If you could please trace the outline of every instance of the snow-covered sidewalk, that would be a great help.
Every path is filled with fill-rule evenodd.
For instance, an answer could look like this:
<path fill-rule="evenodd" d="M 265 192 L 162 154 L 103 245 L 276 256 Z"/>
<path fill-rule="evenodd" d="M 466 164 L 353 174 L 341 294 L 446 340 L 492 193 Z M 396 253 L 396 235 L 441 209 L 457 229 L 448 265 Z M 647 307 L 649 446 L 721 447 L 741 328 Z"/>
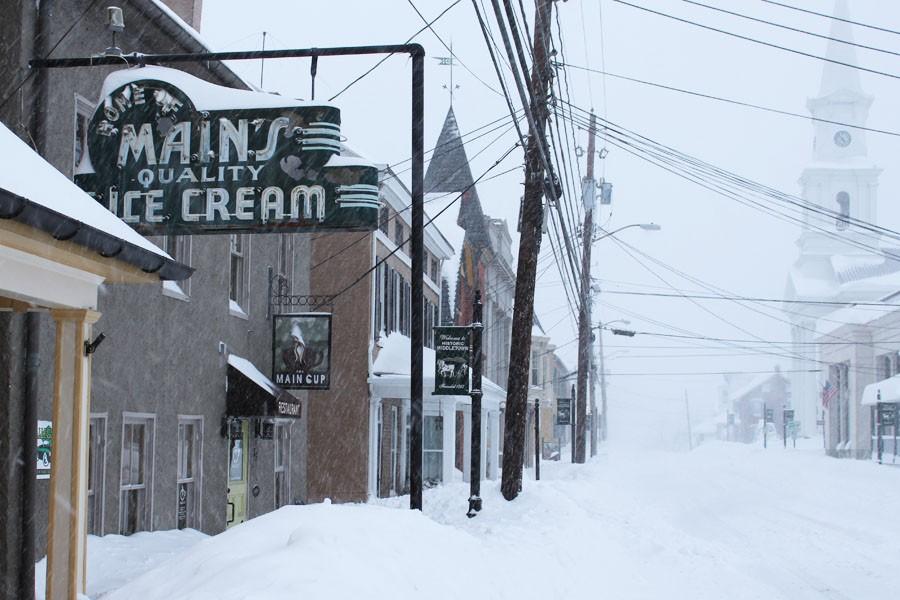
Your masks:
<path fill-rule="evenodd" d="M 428 599 L 554 598 L 788 600 L 889 598 L 900 588 L 900 522 L 893 513 L 900 504 L 900 470 L 858 461 L 828 459 L 818 450 L 788 450 L 716 443 L 683 453 L 611 453 L 583 466 L 544 462 L 542 482 L 527 481 L 523 495 L 512 504 L 502 500 L 496 483 L 483 484 L 484 510 L 475 520 L 465 518 L 468 485 L 455 483 L 426 492 L 425 516 L 405 509 L 405 497 L 364 505 L 322 505 L 287 507 L 197 543 L 104 597 L 111 600 L 355 598 Z"/>

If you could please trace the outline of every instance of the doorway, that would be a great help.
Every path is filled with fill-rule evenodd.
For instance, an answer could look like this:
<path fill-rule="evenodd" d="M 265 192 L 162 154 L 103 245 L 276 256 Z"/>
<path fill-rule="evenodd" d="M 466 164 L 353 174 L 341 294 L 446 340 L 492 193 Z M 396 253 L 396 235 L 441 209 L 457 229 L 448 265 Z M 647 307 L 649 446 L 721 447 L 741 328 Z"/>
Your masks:
<path fill-rule="evenodd" d="M 226 527 L 231 527 L 244 522 L 247 518 L 248 457 L 249 423 L 245 420 L 233 420 L 229 425 L 228 485 L 227 490 L 227 504 Z"/>

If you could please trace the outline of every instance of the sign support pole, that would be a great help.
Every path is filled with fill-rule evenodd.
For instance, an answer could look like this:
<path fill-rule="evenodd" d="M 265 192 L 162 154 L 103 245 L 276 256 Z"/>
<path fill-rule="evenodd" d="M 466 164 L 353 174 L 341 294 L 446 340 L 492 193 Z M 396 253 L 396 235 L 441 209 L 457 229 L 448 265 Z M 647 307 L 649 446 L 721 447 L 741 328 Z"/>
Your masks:
<path fill-rule="evenodd" d="M 763 410 L 764 438 L 763 437 L 764 443 L 764 448 L 767 448 L 767 435 L 768 415 L 768 411 L 767 406 L 764 402 Z"/>
<path fill-rule="evenodd" d="M 571 414 L 571 462 L 575 463 L 576 454 L 575 452 L 576 430 L 577 410 L 575 410 L 576 398 L 576 386 L 572 384 L 571 389 L 571 407 L 572 405 Z"/>
<path fill-rule="evenodd" d="M 482 380 L 482 309 L 481 294 L 480 290 L 476 290 L 473 306 L 473 321 L 471 325 L 471 334 L 472 346 L 471 361 L 472 385 L 470 393 L 472 402 L 471 409 L 471 438 L 470 487 L 469 508 L 467 514 L 469 518 L 474 518 L 482 508 L 482 500 L 480 496 L 481 466 L 481 444 Z"/>
<path fill-rule="evenodd" d="M 294 49 L 253 51 L 187 53 L 110 55 L 87 57 L 50 59 L 46 58 L 29 61 L 29 67 L 34 69 L 76 67 L 118 66 L 125 64 L 163 64 L 183 62 L 196 63 L 211 61 L 338 56 L 377 54 L 407 54 L 412 58 L 411 171 L 411 218 L 412 224 L 411 247 L 411 293 L 412 297 L 410 378 L 411 382 L 410 483 L 410 508 L 422 510 L 422 450 L 424 311 L 423 285 L 424 263 L 424 230 L 423 207 L 424 185 L 424 66 L 425 50 L 419 43 L 391 45 Z"/>

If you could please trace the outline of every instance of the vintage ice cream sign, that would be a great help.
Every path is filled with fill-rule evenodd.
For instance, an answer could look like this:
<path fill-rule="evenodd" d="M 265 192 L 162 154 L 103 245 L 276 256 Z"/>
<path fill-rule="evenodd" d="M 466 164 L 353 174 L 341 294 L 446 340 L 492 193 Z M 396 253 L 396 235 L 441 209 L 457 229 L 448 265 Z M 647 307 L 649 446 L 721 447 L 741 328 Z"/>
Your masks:
<path fill-rule="evenodd" d="M 273 95 L 216 86 L 171 68 L 149 67 L 116 72 L 108 76 L 101 101 L 88 126 L 88 148 L 76 170 L 75 182 L 139 232 L 146 235 L 212 233 L 230 231 L 282 231 L 302 229 L 375 229 L 379 206 L 378 169 L 358 157 L 341 156 L 340 110 L 326 103 L 306 103 Z"/>

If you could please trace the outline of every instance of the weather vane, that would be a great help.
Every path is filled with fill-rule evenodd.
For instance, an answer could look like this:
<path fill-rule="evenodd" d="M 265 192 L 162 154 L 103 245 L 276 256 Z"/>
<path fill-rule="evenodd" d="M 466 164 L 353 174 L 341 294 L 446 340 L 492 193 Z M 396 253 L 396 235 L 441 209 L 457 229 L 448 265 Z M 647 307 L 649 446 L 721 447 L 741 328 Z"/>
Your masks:
<path fill-rule="evenodd" d="M 438 62 L 438 66 L 450 66 L 450 71 L 449 84 L 443 84 L 443 89 L 449 90 L 450 98 L 450 104 L 452 107 L 453 101 L 454 90 L 459 89 L 460 85 L 454 85 L 453 78 L 453 70 L 456 63 L 455 56 L 453 53 L 453 44 L 451 39 L 449 50 L 450 50 L 450 56 L 442 57 L 434 57 Z"/>

